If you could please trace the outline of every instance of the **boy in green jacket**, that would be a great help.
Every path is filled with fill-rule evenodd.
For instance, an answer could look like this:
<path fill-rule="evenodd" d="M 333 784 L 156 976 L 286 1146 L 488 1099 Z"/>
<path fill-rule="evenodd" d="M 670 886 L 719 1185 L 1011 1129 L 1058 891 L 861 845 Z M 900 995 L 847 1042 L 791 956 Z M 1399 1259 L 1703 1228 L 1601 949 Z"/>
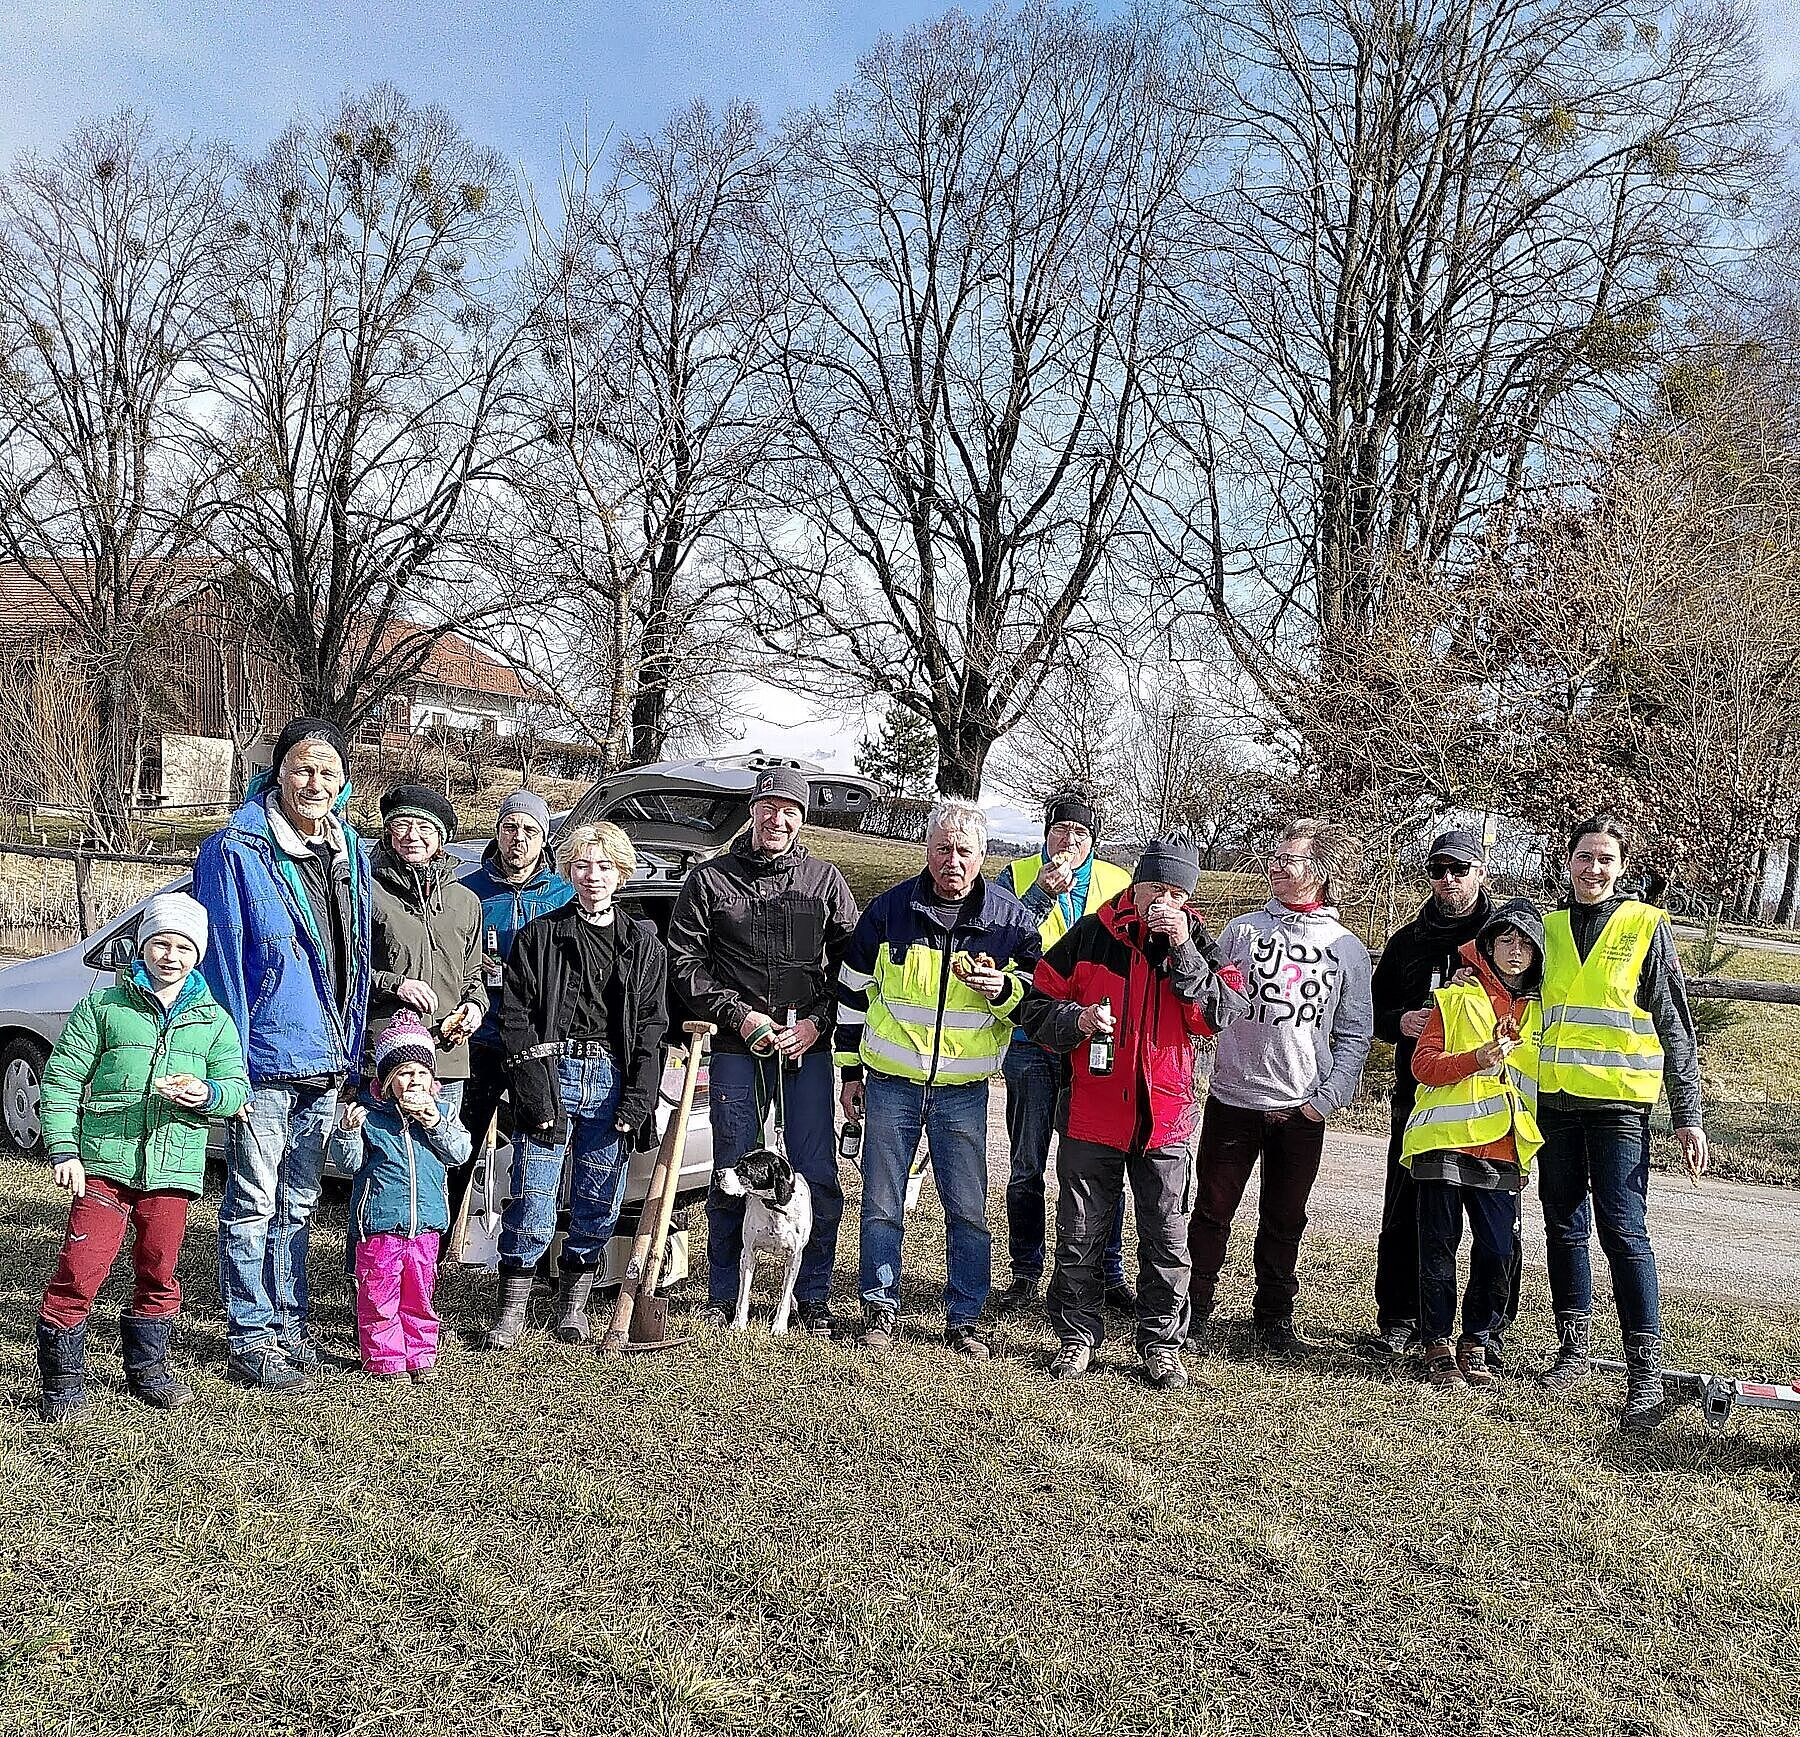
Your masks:
<path fill-rule="evenodd" d="M 190 896 L 172 891 L 148 900 L 139 923 L 139 956 L 110 988 L 92 992 L 74 1009 L 43 1071 L 40 1120 L 56 1183 L 73 1194 L 68 1230 L 40 1310 L 37 1339 L 43 1421 L 64 1422 L 85 1413 L 84 1354 L 88 1316 L 130 1229 L 134 1232 L 132 1300 L 120 1320 L 125 1375 L 132 1395 L 155 1408 L 174 1409 L 193 1396 L 167 1369 L 170 1335 L 182 1298 L 175 1271 L 190 1201 L 202 1191 L 209 1119 L 234 1117 L 248 1101 L 249 1085 L 237 1030 L 196 970 L 207 944 L 207 912 Z"/>

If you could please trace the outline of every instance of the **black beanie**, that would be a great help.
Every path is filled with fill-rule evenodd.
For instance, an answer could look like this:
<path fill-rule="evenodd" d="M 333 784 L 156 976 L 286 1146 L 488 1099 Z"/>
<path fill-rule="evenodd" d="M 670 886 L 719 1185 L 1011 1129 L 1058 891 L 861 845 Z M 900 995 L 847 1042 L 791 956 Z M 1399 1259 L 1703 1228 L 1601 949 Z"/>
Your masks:
<path fill-rule="evenodd" d="M 1046 832 L 1057 823 L 1070 822 L 1083 826 L 1092 834 L 1097 834 L 1096 818 L 1094 808 L 1090 800 L 1080 792 L 1070 791 L 1052 797 L 1046 808 L 1044 825 Z"/>
<path fill-rule="evenodd" d="M 1196 887 L 1199 873 L 1199 857 L 1197 847 L 1185 833 L 1178 831 L 1153 839 L 1147 844 L 1133 874 L 1133 882 L 1152 882 L 1177 886 L 1190 895 Z"/>
<path fill-rule="evenodd" d="M 346 775 L 349 771 L 350 758 L 346 739 L 339 726 L 327 719 L 302 717 L 293 719 L 276 738 L 271 765 L 274 771 L 279 771 L 288 753 L 307 740 L 321 740 L 337 752 Z"/>
<path fill-rule="evenodd" d="M 384 827 L 397 816 L 408 815 L 427 819 L 439 829 L 442 842 L 447 843 L 455 837 L 458 823 L 456 811 L 448 799 L 439 791 L 424 785 L 400 785 L 392 788 L 380 800 L 380 813 Z"/>

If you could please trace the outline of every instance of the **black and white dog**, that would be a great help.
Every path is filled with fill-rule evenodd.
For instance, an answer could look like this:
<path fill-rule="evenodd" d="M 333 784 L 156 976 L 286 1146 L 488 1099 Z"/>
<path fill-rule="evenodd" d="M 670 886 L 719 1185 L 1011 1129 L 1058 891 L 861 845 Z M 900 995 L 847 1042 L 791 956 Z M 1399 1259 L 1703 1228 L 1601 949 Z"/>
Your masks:
<path fill-rule="evenodd" d="M 742 1157 L 735 1168 L 719 1169 L 716 1180 L 722 1194 L 746 1199 L 737 1306 L 733 1326 L 741 1331 L 749 1325 L 749 1305 L 758 1252 L 766 1248 L 786 1258 L 786 1268 L 771 1331 L 775 1335 L 787 1334 L 801 1259 L 814 1227 L 810 1186 L 784 1155 L 767 1147 L 753 1149 Z"/>

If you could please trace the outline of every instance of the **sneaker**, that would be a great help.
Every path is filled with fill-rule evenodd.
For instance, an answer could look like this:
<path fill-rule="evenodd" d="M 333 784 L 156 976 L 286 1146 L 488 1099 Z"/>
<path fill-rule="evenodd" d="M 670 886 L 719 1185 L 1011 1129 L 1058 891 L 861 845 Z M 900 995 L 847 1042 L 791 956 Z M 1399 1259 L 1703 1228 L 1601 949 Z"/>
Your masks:
<path fill-rule="evenodd" d="M 803 1331 L 813 1336 L 829 1339 L 833 1336 L 836 1324 L 827 1302 L 801 1302 L 797 1306 L 798 1321 Z"/>
<path fill-rule="evenodd" d="M 972 1361 L 985 1361 L 991 1356 L 990 1347 L 977 1337 L 975 1329 L 971 1323 L 948 1328 L 945 1336 L 946 1344 L 957 1355 Z"/>
<path fill-rule="evenodd" d="M 1504 1376 L 1507 1372 L 1504 1353 L 1504 1339 L 1500 1332 L 1491 1333 L 1486 1345 L 1486 1366 L 1495 1376 Z"/>
<path fill-rule="evenodd" d="M 691 1324 L 702 1329 L 722 1330 L 730 1327 L 733 1316 L 728 1304 L 709 1301 L 694 1312 L 691 1318 Z"/>
<path fill-rule="evenodd" d="M 1424 1378 L 1434 1389 L 1458 1389 L 1466 1385 L 1455 1350 L 1449 1342 L 1438 1342 L 1429 1346 L 1425 1353 Z"/>
<path fill-rule="evenodd" d="M 1414 1324 L 1410 1322 L 1399 1322 L 1385 1328 L 1381 1328 L 1359 1341 L 1359 1348 L 1376 1357 L 1391 1361 L 1398 1361 L 1419 1348 L 1421 1343 Z"/>
<path fill-rule="evenodd" d="M 889 1351 L 897 1332 L 897 1319 L 895 1311 L 878 1309 L 867 1312 L 864 1326 L 859 1338 L 859 1346 L 866 1351 L 878 1355 Z"/>
<path fill-rule="evenodd" d="M 403 1368 L 395 1370 L 371 1370 L 365 1369 L 364 1373 L 374 1380 L 390 1384 L 409 1383 L 410 1379 L 409 1372 Z"/>
<path fill-rule="evenodd" d="M 1010 1284 L 993 1294 L 991 1305 L 996 1316 L 1010 1312 L 1030 1309 L 1036 1305 L 1039 1299 L 1040 1288 L 1037 1279 L 1015 1277 Z"/>
<path fill-rule="evenodd" d="M 315 1342 L 310 1335 L 303 1335 L 290 1342 L 281 1342 L 279 1349 L 290 1364 L 309 1379 L 318 1375 L 322 1367 L 322 1358 Z"/>
<path fill-rule="evenodd" d="M 226 1378 L 239 1384 L 272 1392 L 290 1392 L 303 1389 L 309 1384 L 305 1372 L 294 1365 L 277 1345 L 265 1344 L 229 1353 L 226 1365 Z"/>
<path fill-rule="evenodd" d="M 1137 1294 L 1129 1283 L 1122 1280 L 1105 1286 L 1104 1305 L 1107 1310 L 1117 1313 L 1135 1315 L 1138 1304 Z"/>
<path fill-rule="evenodd" d="M 1161 1391 L 1185 1387 L 1188 1383 L 1188 1375 L 1179 1355 L 1173 1348 L 1158 1345 L 1147 1348 L 1142 1354 L 1146 1378 L 1151 1386 Z"/>
<path fill-rule="evenodd" d="M 1092 1348 L 1084 1341 L 1072 1341 L 1062 1344 L 1048 1366 L 1048 1373 L 1053 1379 L 1062 1380 L 1075 1378 L 1087 1372 L 1091 1366 Z"/>
<path fill-rule="evenodd" d="M 438 1373 L 437 1365 L 433 1364 L 415 1367 L 410 1372 L 411 1380 L 416 1384 L 428 1383 L 437 1379 Z"/>
<path fill-rule="evenodd" d="M 1456 1347 L 1456 1363 L 1463 1377 L 1470 1387 L 1481 1389 L 1492 1388 L 1496 1383 L 1496 1377 L 1488 1362 L 1487 1347 L 1477 1340 L 1461 1340 Z"/>
<path fill-rule="evenodd" d="M 1317 1348 L 1302 1337 L 1296 1329 L 1292 1317 L 1283 1317 L 1278 1319 L 1256 1323 L 1256 1332 L 1260 1347 L 1265 1354 L 1277 1357 L 1290 1358 L 1305 1357 Z"/>

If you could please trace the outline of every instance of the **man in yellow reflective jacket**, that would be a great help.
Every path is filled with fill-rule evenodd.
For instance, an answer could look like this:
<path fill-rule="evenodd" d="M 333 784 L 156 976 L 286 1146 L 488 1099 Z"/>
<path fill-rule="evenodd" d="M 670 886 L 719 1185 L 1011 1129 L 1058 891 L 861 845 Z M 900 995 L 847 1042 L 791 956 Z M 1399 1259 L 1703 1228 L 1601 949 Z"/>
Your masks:
<path fill-rule="evenodd" d="M 1013 1017 L 1041 953 L 1036 924 L 1010 891 L 981 877 L 988 828 L 980 808 L 945 800 L 929 818 L 925 872 L 877 897 L 860 918 L 841 967 L 836 1032 L 844 1114 L 863 1123 L 860 1290 L 865 1312 L 864 1347 L 886 1351 L 896 1332 L 907 1172 L 922 1137 L 926 1143 L 947 1226 L 946 1340 L 955 1352 L 978 1361 L 989 1354 L 975 1330 L 991 1285 L 991 1241 L 986 1223 L 988 1085 L 1012 1036 Z"/>

